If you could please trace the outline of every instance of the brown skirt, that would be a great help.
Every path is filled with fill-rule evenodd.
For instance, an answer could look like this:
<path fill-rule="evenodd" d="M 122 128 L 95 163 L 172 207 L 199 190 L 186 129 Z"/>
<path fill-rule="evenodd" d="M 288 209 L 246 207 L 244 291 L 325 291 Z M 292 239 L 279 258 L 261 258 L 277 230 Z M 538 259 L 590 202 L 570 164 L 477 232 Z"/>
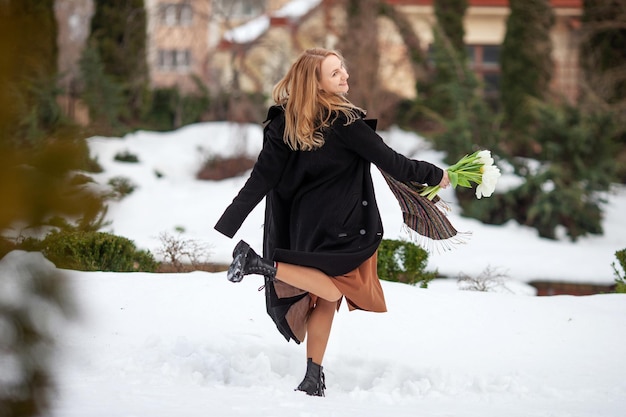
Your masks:
<path fill-rule="evenodd" d="M 377 273 L 377 253 L 370 257 L 357 268 L 346 274 L 333 277 L 333 282 L 344 296 L 336 303 L 338 311 L 342 301 L 345 297 L 349 311 L 360 310 L 375 312 L 387 312 L 384 294 Z M 306 333 L 306 325 L 310 314 L 315 307 L 318 297 L 311 294 L 307 295 L 293 303 L 286 312 L 285 318 L 298 344 L 304 340 Z M 278 280 L 273 282 L 278 299 L 284 299 L 297 296 L 305 292 Z"/>

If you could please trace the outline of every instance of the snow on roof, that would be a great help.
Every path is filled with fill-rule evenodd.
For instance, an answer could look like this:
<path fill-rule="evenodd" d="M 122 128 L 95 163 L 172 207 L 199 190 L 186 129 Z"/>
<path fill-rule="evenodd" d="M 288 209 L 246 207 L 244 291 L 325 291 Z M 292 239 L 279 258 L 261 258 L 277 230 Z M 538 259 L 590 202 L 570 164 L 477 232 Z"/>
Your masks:
<path fill-rule="evenodd" d="M 262 35 L 266 31 L 267 31 L 270 25 L 270 17 L 267 15 L 263 15 L 249 21 L 242 25 L 228 31 L 224 35 L 224 39 L 233 43 L 247 43 L 252 41 Z"/>
<path fill-rule="evenodd" d="M 276 17 L 294 19 L 300 18 L 319 5 L 322 0 L 294 0 L 289 2 L 284 6 L 275 12 L 270 14 L 266 14 L 253 19 L 242 25 L 228 31 L 224 35 L 225 40 L 232 43 L 247 43 L 256 39 L 266 32 L 270 26 L 270 17 Z"/>
<path fill-rule="evenodd" d="M 316 7 L 321 3 L 321 0 L 295 0 L 288 3 L 280 9 L 276 11 L 273 15 L 277 17 L 298 18 L 303 16 L 311 10 Z"/>

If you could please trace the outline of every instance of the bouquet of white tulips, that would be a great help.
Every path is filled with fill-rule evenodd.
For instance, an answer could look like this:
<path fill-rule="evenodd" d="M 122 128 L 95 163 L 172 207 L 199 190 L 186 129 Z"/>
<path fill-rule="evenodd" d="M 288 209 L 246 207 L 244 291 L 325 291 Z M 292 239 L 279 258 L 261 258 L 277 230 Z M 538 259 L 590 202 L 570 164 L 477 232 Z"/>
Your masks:
<path fill-rule="evenodd" d="M 429 250 L 435 248 L 451 249 L 456 243 L 465 243 L 471 234 L 470 232 L 460 232 L 452 225 L 447 217 L 446 212 L 450 209 L 437 194 L 440 190 L 440 186 L 425 186 L 419 183 L 398 181 L 383 171 L 383 175 L 400 206 L 403 216 L 404 224 L 416 234 L 411 234 L 414 241 Z M 460 186 L 471 188 L 473 183 L 477 184 L 476 193 L 477 198 L 488 197 L 493 193 L 501 171 L 495 165 L 490 151 L 482 150 L 466 156 L 447 169 L 450 183 L 453 187 Z"/>
<path fill-rule="evenodd" d="M 481 150 L 465 156 L 453 165 L 447 168 L 450 183 L 453 188 L 459 186 L 471 188 L 473 183 L 477 184 L 476 191 L 476 196 L 479 200 L 482 197 L 490 197 L 494 191 L 498 180 L 501 175 L 499 168 L 495 164 L 490 151 L 486 150 Z M 440 189 L 440 185 L 424 187 L 420 194 L 431 200 L 436 196 Z"/>

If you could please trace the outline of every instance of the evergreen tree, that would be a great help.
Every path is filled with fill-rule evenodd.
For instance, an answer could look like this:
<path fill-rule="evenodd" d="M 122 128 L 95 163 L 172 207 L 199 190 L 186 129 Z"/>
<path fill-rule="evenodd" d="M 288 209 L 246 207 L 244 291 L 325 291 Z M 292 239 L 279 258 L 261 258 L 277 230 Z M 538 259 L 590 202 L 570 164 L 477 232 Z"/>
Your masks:
<path fill-rule="evenodd" d="M 464 32 L 463 20 L 467 7 L 467 0 L 436 0 L 434 3 L 435 14 L 437 21 L 437 25 L 434 31 L 434 53 L 440 55 L 443 53 L 450 55 L 450 59 L 437 59 L 434 84 L 444 84 L 449 82 L 453 79 L 458 78 L 467 65 L 466 61 L 467 57 L 464 40 L 465 30 Z M 445 48 L 446 52 L 442 52 Z"/>
<path fill-rule="evenodd" d="M 557 105 L 545 103 L 536 103 L 536 125 L 530 130 L 540 149 L 532 167 L 510 160 L 512 166 L 518 165 L 516 172 L 524 177 L 524 182 L 518 187 L 494 194 L 492 198 L 482 200 L 470 199 L 463 201 L 463 214 L 493 224 L 502 224 L 512 219 L 522 224 L 535 228 L 542 237 L 556 239 L 559 226 L 573 241 L 588 234 L 602 234 L 602 208 L 605 193 L 613 180 L 617 164 L 615 160 L 615 143 L 612 139 L 618 127 L 610 114 L 599 109 L 595 111 L 586 111 L 579 107 L 567 104 Z"/>
<path fill-rule="evenodd" d="M 547 0 L 510 0 L 511 11 L 501 57 L 502 71 L 501 95 L 506 125 L 506 144 L 512 155 L 531 155 L 536 166 L 532 169 L 523 159 L 517 158 L 508 161 L 525 180 L 519 187 L 497 194 L 491 199 L 480 204 L 471 201 L 464 205 L 464 213 L 490 223 L 500 224 L 512 219 L 536 229 L 542 237 L 556 239 L 558 227 L 562 227 L 573 241 L 587 234 L 602 234 L 602 191 L 607 191 L 614 178 L 619 165 L 616 161 L 616 134 L 620 127 L 613 115 L 600 106 L 586 107 L 550 100 L 548 95 L 551 69 L 549 29 L 554 19 Z M 600 67 L 599 54 L 590 59 Z M 594 54 L 598 52 L 583 48 L 584 53 Z"/>
<path fill-rule="evenodd" d="M 503 107 L 505 122 L 513 131 L 523 135 L 532 124 L 532 112 L 527 98 L 532 97 L 542 100 L 547 96 L 552 71 L 550 29 L 554 22 L 554 15 L 548 0 L 509 0 L 510 14 L 507 21 L 507 28 L 501 55 L 501 99 Z M 522 144 L 521 151 L 526 145 Z"/>
<path fill-rule="evenodd" d="M 146 12 L 144 6 L 144 0 L 95 0 L 95 12 L 91 21 L 90 45 L 95 47 L 104 67 L 104 72 L 117 84 L 123 87 L 124 98 L 130 113 L 124 115 L 129 122 L 135 119 L 141 114 L 148 85 L 148 70 L 146 58 Z"/>
<path fill-rule="evenodd" d="M 50 128 L 59 116 L 58 107 L 54 98 L 57 67 L 57 29 L 52 0 L 0 0 L 0 49 L 4 55 L 0 62 L 0 106 L 2 110 L 0 118 L 0 141 L 9 141 L 17 145 L 28 145 L 42 129 Z M 17 135 L 18 131 L 30 127 L 32 131 L 30 135 Z"/>
<path fill-rule="evenodd" d="M 435 135 L 435 145 L 446 152 L 446 163 L 453 163 L 466 154 L 470 153 L 478 147 L 485 147 L 497 152 L 498 119 L 488 106 L 482 94 L 480 82 L 470 68 L 465 48 L 463 21 L 467 6 L 467 0 L 436 0 L 435 5 L 437 24 L 434 28 L 434 41 L 431 56 L 434 67 L 434 76 L 429 85 L 424 85 L 421 91 L 425 107 L 438 116 L 438 121 L 443 130 Z M 457 195 L 461 192 L 458 188 Z"/>
<path fill-rule="evenodd" d="M 616 133 L 616 138 L 621 144 L 615 157 L 618 162 L 617 176 L 622 182 L 626 182 L 626 5 L 625 1 L 609 0 L 583 0 L 583 6 L 582 27 L 580 33 L 580 60 L 582 75 L 580 105 L 587 111 L 596 111 L 600 109 L 612 113 L 619 127 Z M 597 138 L 601 140 L 608 140 L 611 138 Z"/>
<path fill-rule="evenodd" d="M 467 0 L 435 0 L 434 5 L 435 16 L 442 33 L 454 49 L 458 52 L 461 57 L 465 57 L 465 51 L 463 18 L 467 9 Z"/>
<path fill-rule="evenodd" d="M 427 97 L 427 106 L 442 116 L 449 118 L 455 118 L 458 97 L 450 88 L 451 83 L 461 83 L 470 90 L 472 95 L 477 84 L 475 78 L 468 70 L 467 56 L 465 51 L 463 19 L 467 6 L 467 0 L 436 0 L 434 4 L 437 23 L 434 28 L 434 40 L 431 51 L 431 56 L 435 68 L 429 86 L 425 87 L 424 92 Z"/>
<path fill-rule="evenodd" d="M 80 70 L 82 85 L 82 98 L 89 109 L 90 123 L 96 130 L 105 134 L 116 134 L 120 126 L 120 114 L 124 104 L 123 92 L 121 87 L 105 72 L 103 64 L 97 49 L 89 45 L 83 52 L 80 61 Z"/>
<path fill-rule="evenodd" d="M 13 233 L 16 227 L 27 227 L 40 225 L 57 216 L 76 218 L 84 214 L 88 204 L 93 208 L 100 207 L 99 197 L 93 196 L 87 187 L 80 187 L 71 183 L 72 173 L 81 167 L 79 162 L 83 155 L 80 142 L 65 137 L 54 120 L 58 115 L 53 94 L 57 60 L 56 37 L 57 32 L 53 0 L 1 0 L 0 8 L 0 139 L 0 231 Z M 54 343 L 63 314 L 71 314 L 71 301 L 63 280 L 63 272 L 44 260 L 40 253 L 13 252 L 17 240 L 6 237 L 6 233 L 0 233 L 0 409 L 0 416 L 30 417 L 50 415 L 49 407 L 54 393 L 54 381 L 51 361 L 54 357 Z M 24 130 L 24 122 L 38 132 Z"/>
<path fill-rule="evenodd" d="M 583 0 L 583 7 L 581 44 L 580 48 L 581 66 L 586 87 L 584 91 L 586 95 L 592 94 L 599 99 L 610 105 L 625 107 L 626 101 L 626 2 L 615 0 Z"/>

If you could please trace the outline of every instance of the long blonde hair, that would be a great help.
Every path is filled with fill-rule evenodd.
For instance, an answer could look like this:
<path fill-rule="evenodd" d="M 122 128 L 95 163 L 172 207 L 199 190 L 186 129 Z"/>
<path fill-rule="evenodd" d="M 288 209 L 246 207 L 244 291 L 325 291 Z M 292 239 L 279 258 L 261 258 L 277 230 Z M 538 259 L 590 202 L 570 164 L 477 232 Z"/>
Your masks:
<path fill-rule="evenodd" d="M 319 88 L 321 77 L 321 65 L 323 60 L 330 55 L 335 55 L 343 62 L 343 58 L 339 52 L 321 48 L 313 48 L 303 52 L 290 68 L 286 74 L 276 85 L 273 90 L 273 100 L 285 108 L 285 129 L 283 139 L 293 150 L 312 150 L 320 147 L 324 144 L 323 129 L 329 127 L 339 113 L 343 113 L 347 119 L 347 124 L 351 123 L 362 115 L 364 111 L 353 104 L 342 95 L 325 92 Z"/>

